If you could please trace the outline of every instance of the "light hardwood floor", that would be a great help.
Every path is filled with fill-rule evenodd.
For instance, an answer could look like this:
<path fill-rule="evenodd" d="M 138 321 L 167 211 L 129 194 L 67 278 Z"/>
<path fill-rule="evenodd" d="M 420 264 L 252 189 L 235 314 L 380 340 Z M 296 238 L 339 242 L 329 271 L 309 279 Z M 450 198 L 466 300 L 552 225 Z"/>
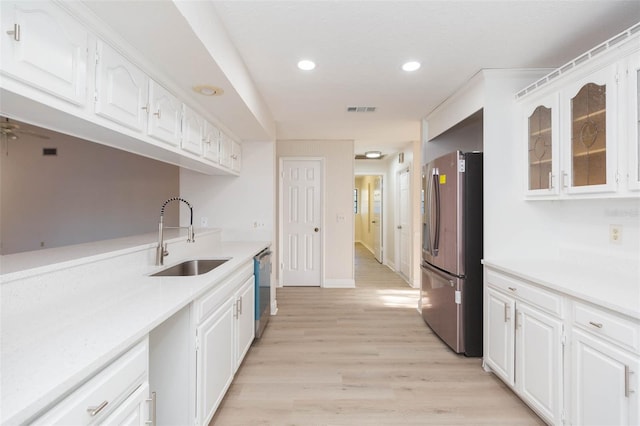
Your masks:
<path fill-rule="evenodd" d="M 494 376 L 482 371 L 480 358 L 468 358 L 454 354 L 430 330 L 417 311 L 418 290 L 412 289 L 392 271 L 376 262 L 371 253 L 360 245 L 356 245 L 356 289 L 328 289 L 301 287 L 288 287 L 277 290 L 278 315 L 272 317 L 261 339 L 254 343 L 210 425 L 423 425 L 531 425 L 544 423 Z"/>

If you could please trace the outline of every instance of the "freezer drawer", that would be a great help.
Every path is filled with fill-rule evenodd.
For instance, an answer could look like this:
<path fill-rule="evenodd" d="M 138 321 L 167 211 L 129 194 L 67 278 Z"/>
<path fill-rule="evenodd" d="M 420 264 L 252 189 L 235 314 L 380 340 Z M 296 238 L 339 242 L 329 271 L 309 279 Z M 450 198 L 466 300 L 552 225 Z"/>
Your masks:
<path fill-rule="evenodd" d="M 438 270 L 424 263 L 421 268 L 422 273 L 421 282 L 421 298 L 422 316 L 424 320 L 439 337 L 457 353 L 465 352 L 464 342 L 463 315 L 461 304 L 462 291 L 464 284 L 464 280 Z"/>

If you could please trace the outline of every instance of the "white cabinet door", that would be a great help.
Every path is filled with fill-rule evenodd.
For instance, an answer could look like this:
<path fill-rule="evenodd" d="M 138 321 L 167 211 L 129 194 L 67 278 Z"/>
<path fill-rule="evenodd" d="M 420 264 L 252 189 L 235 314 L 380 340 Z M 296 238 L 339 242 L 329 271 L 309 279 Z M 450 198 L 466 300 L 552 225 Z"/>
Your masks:
<path fill-rule="evenodd" d="M 97 45 L 96 91 L 96 114 L 137 131 L 145 131 L 147 121 L 148 77 L 144 73 L 106 43 L 98 40 Z"/>
<path fill-rule="evenodd" d="M 232 165 L 232 157 L 231 159 L 232 151 L 232 141 L 224 132 L 220 132 L 220 148 L 219 152 L 220 156 L 219 160 L 221 165 L 230 169 Z"/>
<path fill-rule="evenodd" d="M 204 147 L 204 157 L 211 161 L 215 163 L 219 163 L 219 154 L 220 136 L 220 132 L 218 128 L 214 126 L 209 122 L 205 121 L 205 128 L 203 141 Z"/>
<path fill-rule="evenodd" d="M 181 146 L 183 150 L 201 156 L 202 154 L 202 144 L 204 132 L 204 119 L 199 115 L 184 104 L 182 128 L 182 142 Z"/>
<path fill-rule="evenodd" d="M 181 132 L 182 104 L 179 99 L 173 95 L 163 87 L 153 80 L 149 80 L 149 104 L 148 127 L 148 134 L 157 139 L 176 147 L 180 144 Z"/>
<path fill-rule="evenodd" d="M 132 394 L 111 414 L 100 424 L 107 426 L 146 426 L 151 417 L 149 403 L 149 383 L 145 383 Z"/>
<path fill-rule="evenodd" d="M 196 366 L 197 424 L 207 425 L 211 419 L 232 380 L 235 371 L 234 346 L 235 308 L 235 298 L 228 301 L 200 325 L 196 328 L 197 341 Z"/>
<path fill-rule="evenodd" d="M 242 149 L 241 144 L 235 141 L 231 141 L 231 169 L 234 171 L 239 173 L 241 171 L 242 157 Z"/>
<path fill-rule="evenodd" d="M 68 14 L 51 2 L 8 2 L 4 1 L 0 3 L 2 30 L 1 44 L 2 58 L 0 65 L 2 72 L 51 94 L 77 105 L 84 105 L 86 101 L 88 38 L 89 32 Z"/>
<path fill-rule="evenodd" d="M 236 363 L 236 370 L 240 365 L 251 345 L 255 336 L 255 293 L 254 278 L 253 276 L 244 283 L 237 296 L 237 340 Z"/>
<path fill-rule="evenodd" d="M 574 425 L 637 425 L 640 420 L 638 413 L 640 408 L 638 402 L 638 376 L 640 372 L 640 362 L 638 358 L 616 348 L 612 345 L 575 328 L 572 332 L 572 376 L 571 381 L 572 411 L 571 420 Z"/>
<path fill-rule="evenodd" d="M 514 334 L 515 300 L 499 292 L 487 287 L 485 291 L 485 331 L 484 360 L 489 365 L 496 375 L 500 377 L 507 383 L 514 387 L 515 380 L 514 369 Z"/>
<path fill-rule="evenodd" d="M 538 411 L 547 421 L 553 424 L 562 424 L 562 391 L 563 387 L 562 372 L 562 321 L 545 314 L 539 310 L 522 303 L 518 303 L 516 311 L 516 371 L 517 385 L 522 398 Z"/>
<path fill-rule="evenodd" d="M 640 53 L 636 53 L 629 58 L 627 65 L 627 88 L 628 104 L 629 126 L 628 133 L 629 137 L 627 138 L 629 145 L 628 153 L 629 183 L 629 188 L 633 190 L 640 190 Z"/>

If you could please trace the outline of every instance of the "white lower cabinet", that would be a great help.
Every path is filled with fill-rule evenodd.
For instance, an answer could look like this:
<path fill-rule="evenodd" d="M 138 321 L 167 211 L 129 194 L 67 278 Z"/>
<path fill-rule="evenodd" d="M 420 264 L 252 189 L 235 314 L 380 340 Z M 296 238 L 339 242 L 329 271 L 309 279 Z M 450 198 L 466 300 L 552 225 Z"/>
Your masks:
<path fill-rule="evenodd" d="M 30 424 L 37 425 L 72 425 L 105 424 L 144 425 L 153 415 L 153 406 L 148 406 L 149 396 L 148 371 L 148 345 L 147 338 L 129 350 L 41 416 Z"/>
<path fill-rule="evenodd" d="M 549 291 L 541 285 L 485 267 L 484 312 L 484 351 L 483 366 L 497 375 L 547 423 L 557 425 L 569 424 L 573 425 L 616 426 L 640 424 L 640 320 L 583 301 L 566 294 Z"/>
<path fill-rule="evenodd" d="M 563 325 L 562 320 L 549 312 L 559 306 L 555 301 L 558 296 L 548 293 L 541 293 L 541 289 L 536 288 L 508 276 L 491 271 L 485 271 L 484 355 L 483 364 L 490 369 L 506 383 L 549 424 L 563 424 Z"/>
<path fill-rule="evenodd" d="M 572 398 L 571 411 L 572 425 L 637 425 L 640 421 L 639 390 L 640 358 L 637 349 L 628 350 L 628 346 L 637 346 L 640 327 L 637 322 L 615 316 L 608 312 L 603 312 L 595 308 L 576 303 L 574 307 L 574 326 L 572 327 L 571 380 L 571 391 Z"/>
<path fill-rule="evenodd" d="M 150 336 L 150 375 L 151 391 L 157 393 L 157 425 L 208 425 L 229 387 L 239 366 L 244 358 L 254 339 L 255 322 L 253 261 L 249 261 L 241 266 L 207 292 L 153 330 Z"/>

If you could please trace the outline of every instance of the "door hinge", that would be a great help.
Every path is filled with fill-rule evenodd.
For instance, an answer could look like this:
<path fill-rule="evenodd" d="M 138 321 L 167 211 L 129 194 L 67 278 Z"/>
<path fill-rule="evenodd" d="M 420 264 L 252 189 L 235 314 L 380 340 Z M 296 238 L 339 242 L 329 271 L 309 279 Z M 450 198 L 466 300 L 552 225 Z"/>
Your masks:
<path fill-rule="evenodd" d="M 463 173 L 465 172 L 466 167 L 466 163 L 464 159 L 460 159 L 458 162 L 458 172 Z"/>
<path fill-rule="evenodd" d="M 280 265 L 280 269 L 283 270 L 284 268 L 284 262 L 281 262 Z"/>
<path fill-rule="evenodd" d="M 94 91 L 94 101 L 97 102 L 98 100 L 98 92 L 96 91 Z"/>

